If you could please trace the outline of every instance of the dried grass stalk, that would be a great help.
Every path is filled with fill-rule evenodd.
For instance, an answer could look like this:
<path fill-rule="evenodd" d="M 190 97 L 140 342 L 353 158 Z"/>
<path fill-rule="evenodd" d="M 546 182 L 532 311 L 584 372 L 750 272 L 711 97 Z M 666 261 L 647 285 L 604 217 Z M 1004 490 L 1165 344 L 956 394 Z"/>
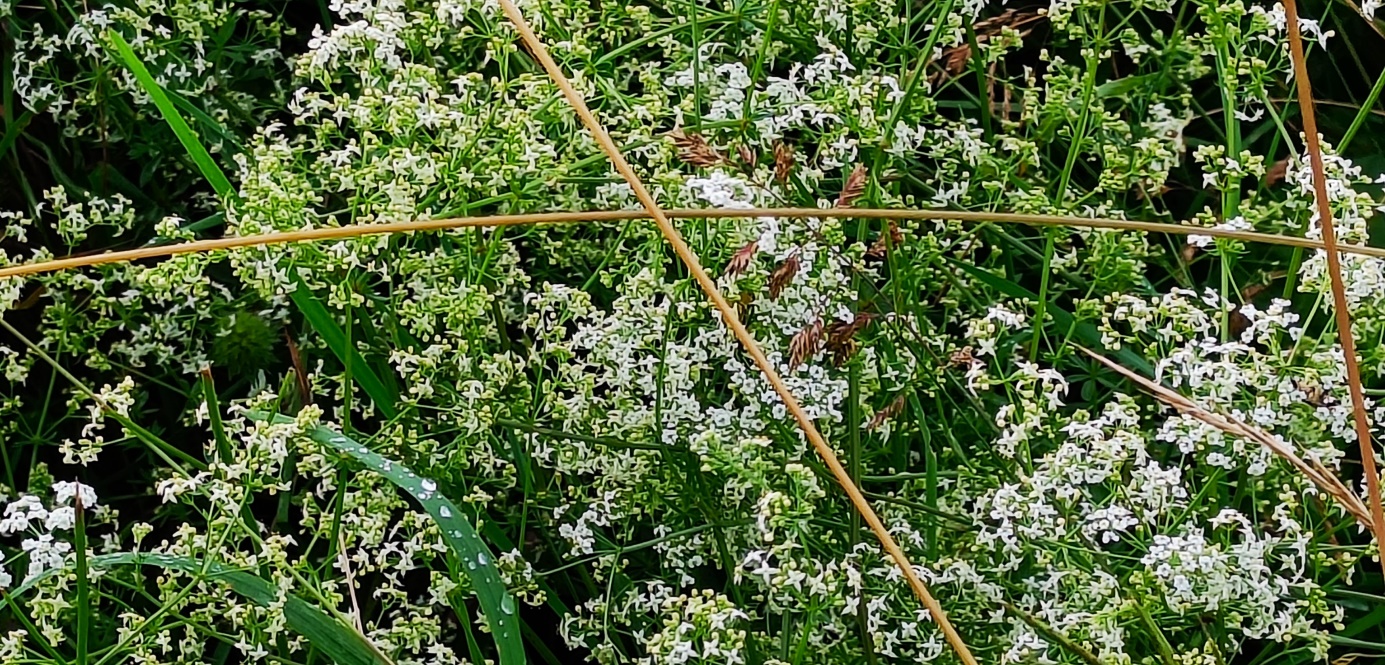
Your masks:
<path fill-rule="evenodd" d="M 1358 496 L 1338 478 L 1336 474 L 1316 460 L 1306 460 L 1299 456 L 1288 443 L 1258 427 L 1232 417 L 1212 412 L 1180 394 L 1166 387 L 1148 379 L 1084 347 L 1078 346 L 1080 350 L 1104 365 L 1139 385 L 1160 401 L 1172 407 L 1181 414 L 1190 416 L 1225 433 L 1255 442 L 1287 461 L 1325 493 L 1332 497 L 1350 514 L 1369 530 L 1371 523 L 1370 512 Z"/>
<path fill-rule="evenodd" d="M 190 241 L 114 252 L 76 254 L 61 259 L 0 267 L 0 278 L 37 274 L 120 262 L 279 244 L 346 239 L 374 235 L 510 226 L 624 221 L 650 218 L 649 212 L 641 210 L 593 210 L 581 211 L 511 214 L 468 217 L 444 217 L 422 220 L 358 224 Z M 774 217 L 792 219 L 846 216 L 864 219 L 898 219 L 976 223 L 1020 224 L 1184 235 L 1195 234 L 1266 244 L 1322 250 L 1324 246 L 1320 240 L 1275 234 L 1202 227 L 1170 223 L 1019 213 L 960 211 L 937 209 L 853 209 L 846 211 L 817 208 L 781 207 L 750 209 L 674 209 L 663 212 L 668 219 L 717 219 Z M 1385 259 L 1385 248 L 1347 244 L 1338 246 L 1338 251 Z"/>
<path fill-rule="evenodd" d="M 621 174 L 675 252 L 721 315 L 721 320 L 737 339 L 771 385 L 808 440 L 846 493 L 853 506 L 879 540 L 933 620 L 963 665 L 977 665 L 976 659 L 909 559 L 859 489 L 831 446 L 827 442 L 738 317 L 733 308 L 701 265 L 700 261 L 624 158 L 604 128 L 591 113 L 581 96 L 572 86 L 523 17 L 512 0 L 500 0 L 501 7 L 520 35 Z"/>
<path fill-rule="evenodd" d="M 1385 573 L 1385 512 L 1382 508 L 1381 490 L 1364 398 L 1362 379 L 1357 357 L 1339 252 L 1328 194 L 1323 158 L 1317 128 L 1311 86 L 1301 37 L 1295 0 L 1283 0 L 1295 83 L 1313 178 L 1315 201 L 1321 222 L 1322 239 L 1326 255 L 1334 304 L 1334 313 L 1341 347 L 1343 351 L 1349 391 L 1352 401 L 1354 421 L 1370 505 L 1369 527 L 1375 537 L 1381 568 Z"/>

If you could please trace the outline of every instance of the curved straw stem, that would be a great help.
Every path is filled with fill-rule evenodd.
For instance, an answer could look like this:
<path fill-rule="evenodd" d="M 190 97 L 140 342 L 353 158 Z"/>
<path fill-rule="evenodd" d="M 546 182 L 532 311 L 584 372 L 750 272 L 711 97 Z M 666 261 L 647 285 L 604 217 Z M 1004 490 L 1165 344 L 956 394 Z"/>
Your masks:
<path fill-rule="evenodd" d="M 1326 185 L 1325 170 L 1315 116 L 1314 104 L 1298 20 L 1296 0 L 1283 0 L 1289 43 L 1300 110 L 1303 118 L 1305 139 L 1313 178 L 1315 201 L 1319 215 L 1334 304 L 1334 312 L 1352 401 L 1355 430 L 1358 440 L 1369 501 L 1371 530 L 1375 538 L 1382 572 L 1385 572 L 1385 513 L 1382 509 L 1381 491 L 1364 399 L 1361 375 L 1357 357 L 1335 230 Z"/>
<path fill-rule="evenodd" d="M 651 218 L 647 211 L 623 210 L 586 211 L 454 217 L 415 221 L 352 225 L 201 240 L 0 267 L 0 278 L 37 274 L 118 262 L 276 244 L 344 239 L 372 235 L 525 225 L 623 221 Z M 1084 217 L 927 209 L 830 209 L 789 207 L 753 209 L 673 209 L 663 211 L 668 219 L 684 219 L 848 217 L 874 219 L 929 220 L 1107 229 L 1183 235 L 1196 234 L 1258 243 L 1324 250 L 1322 241 L 1283 235 L 1196 227 L 1178 224 Z M 1349 244 L 1337 246 L 1339 251 L 1385 259 L 1385 249 Z"/>
<path fill-rule="evenodd" d="M 606 131 L 591 113 L 580 95 L 571 85 L 511 0 L 500 0 L 501 6 L 529 48 L 564 94 L 587 128 L 597 140 L 645 208 L 654 219 L 665 238 L 719 312 L 722 323 L 728 327 L 755 362 L 834 476 L 843 487 L 854 506 L 877 536 L 964 665 L 976 665 L 976 661 L 966 644 L 948 619 L 941 605 L 931 594 L 908 558 L 870 506 L 833 451 L 738 317 L 713 280 L 702 267 L 699 260 L 626 161 Z"/>

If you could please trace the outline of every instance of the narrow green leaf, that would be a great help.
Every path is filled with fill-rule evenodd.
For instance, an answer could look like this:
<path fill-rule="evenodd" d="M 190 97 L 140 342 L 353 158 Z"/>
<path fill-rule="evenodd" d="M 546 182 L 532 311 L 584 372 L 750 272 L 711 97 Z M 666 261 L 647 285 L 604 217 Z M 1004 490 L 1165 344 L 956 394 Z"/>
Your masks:
<path fill-rule="evenodd" d="M 284 605 L 284 613 L 289 626 L 339 665 L 389 665 L 388 661 L 355 630 L 344 625 L 318 608 L 295 596 L 289 595 Z M 275 585 L 257 576 L 216 563 L 178 556 L 131 552 L 94 556 L 88 562 L 91 569 L 105 569 L 128 565 L 149 566 L 201 575 L 209 580 L 225 583 L 236 593 L 261 606 L 269 606 L 278 599 L 278 590 Z M 62 571 L 62 569 L 50 569 L 13 589 L 0 600 L 0 609 L 9 603 L 9 598 L 19 596 L 42 581 Z"/>
<path fill-rule="evenodd" d="M 237 139 L 212 117 L 194 105 L 185 98 L 170 90 L 163 90 L 176 107 L 187 113 L 216 138 L 222 141 L 225 147 L 229 149 L 232 156 L 244 153 L 244 149 Z"/>
<path fill-rule="evenodd" d="M 397 402 L 398 396 L 391 387 L 380 379 L 354 345 L 350 344 L 347 336 L 324 305 L 301 280 L 297 280 L 297 288 L 290 293 L 290 297 L 308 322 L 342 363 L 349 366 L 353 377 L 385 417 L 394 418 L 398 413 Z"/>
<path fill-rule="evenodd" d="M 173 103 L 163 89 L 155 80 L 130 46 L 118 32 L 111 30 L 107 33 L 115 45 L 121 58 L 140 84 L 150 96 L 163 118 L 168 123 L 196 166 L 218 195 L 223 198 L 234 195 L 234 189 L 228 179 L 199 140 L 197 135 L 178 112 Z"/>
<path fill-rule="evenodd" d="M 32 112 L 26 110 L 15 120 L 7 124 L 5 133 L 0 138 L 0 157 L 8 153 L 18 138 L 30 122 L 33 116 Z"/>
<path fill-rule="evenodd" d="M 348 456 L 388 479 L 413 497 L 435 521 L 449 547 L 470 580 L 497 644 L 501 665 L 522 665 L 526 659 L 515 601 L 505 586 L 494 563 L 495 557 L 467 519 L 464 512 L 440 493 L 434 481 L 420 477 L 405 466 L 385 458 L 345 435 L 320 426 L 309 432 L 313 440 Z M 291 423 L 294 419 L 275 414 L 272 423 Z M 264 420 L 268 414 L 250 412 L 251 417 Z"/>
<path fill-rule="evenodd" d="M 77 611 L 75 648 L 76 654 L 75 661 L 77 665 L 89 665 L 89 639 L 91 631 L 91 611 L 90 592 L 91 588 L 90 569 L 88 565 L 86 524 L 85 515 L 86 507 L 82 503 L 80 495 L 74 497 L 75 505 L 75 523 L 73 533 L 73 547 L 75 551 Z"/>
<path fill-rule="evenodd" d="M 1078 321 L 1072 314 L 1051 302 L 1046 307 L 1047 316 L 1051 316 L 1056 325 L 1065 332 L 1070 332 L 1088 346 L 1094 349 L 1104 349 L 1100 333 L 1094 325 L 1085 321 Z M 962 261 L 949 258 L 948 261 L 960 270 L 1002 293 L 1011 297 L 1037 301 L 1037 295 L 1014 282 Z M 1122 349 L 1114 353 L 1126 367 L 1139 370 L 1147 374 L 1154 374 L 1153 369 L 1145 359 L 1127 349 Z M 1035 326 L 1041 326 L 1043 322 L 1036 322 Z"/>

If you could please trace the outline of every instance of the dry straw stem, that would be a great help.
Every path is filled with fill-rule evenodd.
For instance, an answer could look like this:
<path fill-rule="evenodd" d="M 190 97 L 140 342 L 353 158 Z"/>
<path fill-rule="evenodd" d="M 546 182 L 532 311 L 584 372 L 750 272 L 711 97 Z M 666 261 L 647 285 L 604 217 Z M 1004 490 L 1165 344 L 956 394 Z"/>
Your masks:
<path fill-rule="evenodd" d="M 1187 415 L 1231 435 L 1256 442 L 1287 461 L 1324 491 L 1335 499 L 1356 519 L 1366 528 L 1371 524 L 1370 512 L 1358 496 L 1331 471 L 1316 460 L 1305 460 L 1296 453 L 1289 444 L 1260 428 L 1232 417 L 1211 412 L 1175 391 L 1148 379 L 1084 347 L 1078 346 L 1083 352 L 1142 387 L 1162 402 L 1172 407 L 1181 414 Z"/>
<path fill-rule="evenodd" d="M 1316 206 L 1319 214 L 1333 297 L 1335 318 L 1344 358 L 1357 436 L 1370 506 L 1370 529 L 1376 539 L 1380 565 L 1385 573 L 1385 514 L 1382 510 L 1379 480 L 1364 400 L 1361 376 L 1357 358 L 1338 247 L 1326 185 L 1325 171 L 1316 122 L 1310 81 L 1299 27 L 1296 0 L 1283 0 L 1294 75 L 1313 180 Z"/>
<path fill-rule="evenodd" d="M 939 603 L 930 593 L 918 573 L 854 483 L 836 455 L 799 404 L 711 278 L 702 267 L 698 259 L 631 168 L 605 130 L 590 112 L 580 95 L 572 87 L 511 0 L 500 0 L 501 6 L 528 46 L 560 89 L 588 129 L 597 140 L 655 222 L 666 239 L 720 313 L 722 322 L 727 325 L 763 373 L 834 476 L 843 487 L 854 505 L 898 566 L 964 665 L 976 665 L 975 659 Z"/>
<path fill-rule="evenodd" d="M 617 210 L 598 210 L 458 217 L 373 224 L 362 224 L 201 240 L 16 265 L 0 268 L 0 278 L 30 275 L 105 264 L 191 253 L 207 252 L 286 243 L 335 240 L 372 235 L 527 225 L 625 221 L 651 218 L 647 211 Z M 667 219 L 710 219 L 775 217 L 787 219 L 798 218 L 848 217 L 868 219 L 957 221 L 967 223 L 1024 224 L 1038 226 L 1059 226 L 1185 235 L 1196 234 L 1258 243 L 1318 249 L 1325 249 L 1321 241 L 1282 235 L 1197 227 L 1179 224 L 1085 217 L 932 209 L 846 209 L 789 207 L 752 209 L 675 209 L 663 211 Z M 1385 249 L 1350 244 L 1338 246 L 1339 251 L 1385 259 Z"/>

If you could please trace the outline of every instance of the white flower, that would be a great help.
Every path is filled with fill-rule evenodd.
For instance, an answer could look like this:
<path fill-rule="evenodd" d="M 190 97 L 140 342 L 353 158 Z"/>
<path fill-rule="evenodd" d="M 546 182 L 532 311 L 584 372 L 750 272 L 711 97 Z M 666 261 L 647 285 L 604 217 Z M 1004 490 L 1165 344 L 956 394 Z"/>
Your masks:
<path fill-rule="evenodd" d="M 75 497 L 79 500 L 82 507 L 88 509 L 92 509 L 98 506 L 98 499 L 95 490 L 90 486 L 74 481 L 60 481 L 53 484 L 54 505 L 65 505 Z"/>

